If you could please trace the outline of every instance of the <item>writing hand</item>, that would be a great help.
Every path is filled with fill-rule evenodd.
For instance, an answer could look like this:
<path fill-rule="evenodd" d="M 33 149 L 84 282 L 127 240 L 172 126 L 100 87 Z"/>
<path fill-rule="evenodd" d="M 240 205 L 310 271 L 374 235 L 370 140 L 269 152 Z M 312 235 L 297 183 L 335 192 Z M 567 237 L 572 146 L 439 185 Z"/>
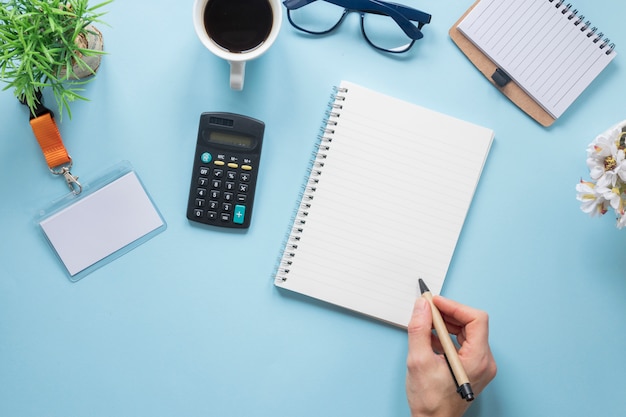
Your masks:
<path fill-rule="evenodd" d="M 456 386 L 445 358 L 442 353 L 442 349 L 438 339 L 432 332 L 432 315 L 429 303 L 420 296 L 416 301 L 411 320 L 408 326 L 408 346 L 406 390 L 412 417 L 434 416 L 439 417 L 461 417 L 471 404 L 462 399 L 456 391 Z M 488 343 L 488 317 L 487 313 L 439 296 L 434 296 L 433 301 L 442 315 L 449 333 L 455 335 L 460 346 L 458 354 L 471 383 L 475 395 L 479 394 L 495 376 L 497 368 Z"/>

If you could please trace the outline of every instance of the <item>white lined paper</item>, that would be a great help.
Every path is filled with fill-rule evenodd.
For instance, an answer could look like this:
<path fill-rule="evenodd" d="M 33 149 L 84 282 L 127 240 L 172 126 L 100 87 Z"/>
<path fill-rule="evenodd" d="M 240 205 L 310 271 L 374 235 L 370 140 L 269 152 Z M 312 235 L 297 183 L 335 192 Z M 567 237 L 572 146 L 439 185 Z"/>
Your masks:
<path fill-rule="evenodd" d="M 286 247 L 275 280 L 276 285 L 345 307 L 400 326 L 407 326 L 415 298 L 418 294 L 418 278 L 424 278 L 434 294 L 440 292 L 464 221 L 493 138 L 493 131 L 364 88 L 345 81 L 339 86 L 348 90 L 338 116 L 332 117 L 329 150 L 320 152 L 325 155 L 318 179 L 310 208 L 301 210 L 295 221 L 303 219 L 302 232 L 294 233 L 289 242 L 296 243 L 297 249 Z"/>
<path fill-rule="evenodd" d="M 549 113 L 555 118 L 559 118 L 610 62 L 616 55 L 609 42 L 600 31 L 594 31 L 573 7 L 557 0 L 481 0 L 459 24 L 458 29 Z"/>

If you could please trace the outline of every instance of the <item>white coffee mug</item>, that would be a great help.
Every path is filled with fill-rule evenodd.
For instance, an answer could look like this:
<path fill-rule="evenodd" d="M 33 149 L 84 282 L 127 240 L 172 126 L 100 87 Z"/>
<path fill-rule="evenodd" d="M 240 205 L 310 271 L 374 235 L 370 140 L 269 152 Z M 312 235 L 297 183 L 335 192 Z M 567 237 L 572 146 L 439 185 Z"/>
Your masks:
<path fill-rule="evenodd" d="M 282 22 L 282 7 L 281 0 L 195 0 L 193 8 L 193 20 L 196 33 L 203 45 L 217 56 L 229 62 L 230 66 L 230 87 L 235 90 L 243 90 L 246 62 L 258 57 L 267 51 L 277 38 Z"/>

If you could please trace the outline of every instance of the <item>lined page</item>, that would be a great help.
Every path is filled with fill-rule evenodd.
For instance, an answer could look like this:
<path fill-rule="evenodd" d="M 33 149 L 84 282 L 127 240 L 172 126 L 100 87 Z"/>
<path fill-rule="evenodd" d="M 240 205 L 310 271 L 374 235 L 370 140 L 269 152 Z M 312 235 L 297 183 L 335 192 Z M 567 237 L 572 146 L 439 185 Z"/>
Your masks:
<path fill-rule="evenodd" d="M 599 30 L 595 30 L 574 8 L 556 0 L 481 0 L 467 16 L 459 23 L 458 29 L 549 113 L 555 118 L 559 117 L 588 86 L 616 55 Z"/>
<path fill-rule="evenodd" d="M 297 218 L 305 221 L 295 250 L 286 249 L 283 265 L 290 272 L 277 274 L 275 285 L 306 294 L 401 326 L 407 326 L 418 289 L 418 278 L 423 278 L 434 294 L 440 292 L 458 238 L 493 137 L 493 131 L 374 92 L 348 82 L 342 82 L 341 87 L 348 88 L 339 117 L 330 117 L 337 123 L 332 134 L 326 134 L 331 140 L 324 162 L 309 208 Z"/>

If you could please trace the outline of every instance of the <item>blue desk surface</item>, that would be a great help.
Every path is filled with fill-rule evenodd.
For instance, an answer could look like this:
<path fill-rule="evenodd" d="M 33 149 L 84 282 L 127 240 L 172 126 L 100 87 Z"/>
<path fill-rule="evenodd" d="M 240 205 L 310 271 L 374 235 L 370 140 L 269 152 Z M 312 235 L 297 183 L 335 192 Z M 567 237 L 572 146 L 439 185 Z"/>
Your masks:
<path fill-rule="evenodd" d="M 44 416 L 409 416 L 404 392 L 406 335 L 402 330 L 305 298 L 279 291 L 273 286 L 272 275 L 332 87 L 343 79 L 494 129 L 496 136 L 443 289 L 443 294 L 491 313 L 491 344 L 500 369 L 497 377 L 471 409 L 469 416 L 619 416 L 626 411 L 624 391 L 626 328 L 626 231 L 616 229 L 611 215 L 594 220 L 580 211 L 574 187 L 581 177 L 588 178 L 585 148 L 597 134 L 625 118 L 626 3 L 606 0 L 576 0 L 576 6 L 617 44 L 618 56 L 566 114 L 549 129 L 539 126 L 491 86 L 449 39 L 448 30 L 473 1 L 409 2 L 433 14 L 432 23 L 424 28 L 425 37 L 407 56 L 389 57 L 376 52 L 361 39 L 356 15 L 350 16 L 336 34 L 315 40 L 299 35 L 285 20 L 277 43 L 269 53 L 248 65 L 244 92 L 231 91 L 227 84 L 228 65 L 210 54 L 196 38 L 191 21 L 192 0 L 176 3 L 154 0 L 148 8 L 144 3 L 117 1 L 110 5 L 103 30 L 107 54 L 95 81 L 85 87 L 90 102 L 75 102 L 72 119 L 64 117 L 59 127 L 75 163 L 73 171 L 84 183 L 123 159 L 133 164 L 169 225 L 165 232 L 74 284 L 70 282 L 34 223 L 38 210 L 68 191 L 64 182 L 49 173 L 27 122 L 27 113 L 8 90 L 0 94 L 0 234 L 0 417 Z M 192 224 L 184 217 L 199 115 L 204 111 L 232 111 L 266 121 L 265 144 L 252 227 L 245 233 L 211 230 Z"/>

